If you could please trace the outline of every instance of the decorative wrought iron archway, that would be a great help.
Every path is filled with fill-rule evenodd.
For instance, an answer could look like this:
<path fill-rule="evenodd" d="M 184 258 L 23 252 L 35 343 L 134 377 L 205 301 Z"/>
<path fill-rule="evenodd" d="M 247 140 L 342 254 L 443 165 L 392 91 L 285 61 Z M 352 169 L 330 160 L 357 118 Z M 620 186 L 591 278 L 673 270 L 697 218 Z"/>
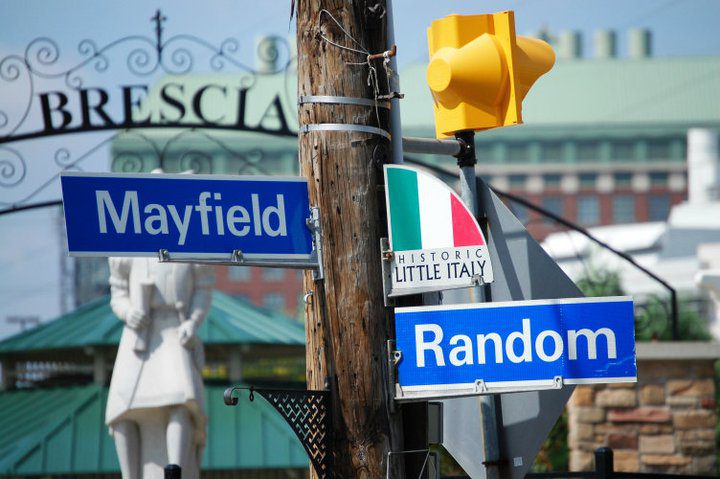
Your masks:
<path fill-rule="evenodd" d="M 73 60 L 62 57 L 59 43 L 49 37 L 39 37 L 29 42 L 22 53 L 13 53 L 0 58 L 0 123 L 0 214 L 58 203 L 54 201 L 39 201 L 64 170 L 83 170 L 89 159 L 111 146 L 111 166 L 116 171 L 148 171 L 154 168 L 163 168 L 169 171 L 192 170 L 205 173 L 216 173 L 210 150 L 220 152 L 225 166 L 222 172 L 241 174 L 269 173 L 267 162 L 272 156 L 257 146 L 245 146 L 231 137 L 238 132 L 296 138 L 294 115 L 287 115 L 281 108 L 295 104 L 295 90 L 290 91 L 295 59 L 288 42 L 279 36 L 267 37 L 256 46 L 256 54 L 263 63 L 276 66 L 259 71 L 239 61 L 240 41 L 228 37 L 216 45 L 188 32 L 166 35 L 167 17 L 158 9 L 150 19 L 153 29 L 150 35 L 131 34 L 100 45 L 92 39 L 81 40 L 77 45 L 78 58 Z M 243 96 L 267 76 L 283 76 L 283 86 L 274 102 L 275 125 L 269 127 L 261 122 L 251 126 L 244 121 L 224 122 L 207 120 L 201 115 L 172 118 L 132 119 L 126 112 L 141 105 L 134 95 L 143 89 L 137 85 L 119 86 L 126 114 L 123 120 L 112 119 L 105 108 L 109 100 L 107 91 L 89 84 L 89 76 L 109 74 L 113 65 L 120 64 L 126 77 L 148 82 L 160 75 L 175 77 L 192 74 L 201 61 L 206 72 L 236 72 Z M 79 98 L 82 121 L 71 122 L 72 113 L 67 105 L 70 94 Z M 79 134 L 88 134 L 82 146 L 70 147 L 59 138 Z M 38 150 L 41 141 L 42 155 L 51 159 L 45 162 L 30 161 Z M 123 140 L 135 141 L 138 151 L 120 147 Z M 42 90 L 41 85 L 52 85 L 53 91 Z"/>

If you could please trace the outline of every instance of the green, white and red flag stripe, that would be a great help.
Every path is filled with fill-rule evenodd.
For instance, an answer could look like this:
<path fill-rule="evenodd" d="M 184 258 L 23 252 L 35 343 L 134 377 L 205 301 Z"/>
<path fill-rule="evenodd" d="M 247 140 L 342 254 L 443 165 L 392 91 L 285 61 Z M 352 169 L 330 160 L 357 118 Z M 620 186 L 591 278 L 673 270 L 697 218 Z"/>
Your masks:
<path fill-rule="evenodd" d="M 388 214 L 390 245 L 393 251 L 401 251 L 476 246 L 482 246 L 487 244 L 476 220 L 455 192 L 439 179 L 411 168 L 397 165 L 385 165 L 386 197 L 388 208 Z"/>

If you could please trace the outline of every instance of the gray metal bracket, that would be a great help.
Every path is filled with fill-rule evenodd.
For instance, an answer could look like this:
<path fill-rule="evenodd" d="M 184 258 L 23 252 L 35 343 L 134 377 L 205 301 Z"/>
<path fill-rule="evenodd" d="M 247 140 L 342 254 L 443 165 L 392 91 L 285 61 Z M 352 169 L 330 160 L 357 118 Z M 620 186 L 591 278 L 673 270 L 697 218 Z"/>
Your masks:
<path fill-rule="evenodd" d="M 167 249 L 159 249 L 158 254 L 158 260 L 162 263 L 179 263 L 188 262 L 200 264 L 234 266 L 253 266 L 298 269 L 313 269 L 313 280 L 319 280 L 324 279 L 324 273 L 322 261 L 322 246 L 319 207 L 310 207 L 310 215 L 306 220 L 306 226 L 311 230 L 313 239 L 313 252 L 308 258 L 295 259 L 259 258 L 246 256 L 240 249 L 235 249 L 225 256 L 206 258 L 192 258 L 175 256 Z"/>
<path fill-rule="evenodd" d="M 331 391 L 311 390 L 275 389 L 236 386 L 224 390 L 224 401 L 227 406 L 238 405 L 238 398 L 234 393 L 240 390 L 249 390 L 249 401 L 253 402 L 255 393 L 259 394 L 272 406 L 276 409 L 291 428 L 302 444 L 313 466 L 317 475 L 321 479 L 333 479 L 332 431 L 330 407 L 331 397 Z"/>
<path fill-rule="evenodd" d="M 450 392 L 446 391 L 431 391 L 433 392 L 407 390 L 398 384 L 394 384 L 395 397 L 395 401 L 402 402 L 423 401 L 439 399 L 448 399 L 469 396 L 477 396 L 531 391 L 560 390 L 565 386 L 564 378 L 560 376 L 556 376 L 551 379 L 544 380 L 530 384 L 497 385 L 493 383 L 488 383 L 482 379 L 477 379 L 465 388 L 454 389 Z"/>
<path fill-rule="evenodd" d="M 402 357 L 402 352 L 395 350 L 395 340 L 386 340 L 386 356 L 388 367 L 388 386 L 387 390 L 389 394 L 389 405 L 391 413 L 395 413 L 396 410 L 393 391 L 395 390 L 395 386 L 397 382 L 397 366 Z"/>
<path fill-rule="evenodd" d="M 313 271 L 313 280 L 318 281 L 324 279 L 324 272 L 322 256 L 322 240 L 321 233 L 320 212 L 319 207 L 313 206 L 310 209 L 310 217 L 306 221 L 307 227 L 311 230 L 313 237 L 314 254 L 317 261 L 317 266 Z"/>
<path fill-rule="evenodd" d="M 388 238 L 381 238 L 380 241 L 382 274 L 383 294 L 384 302 L 385 307 L 391 307 L 395 305 L 395 300 L 390 295 L 392 288 L 392 273 L 391 262 L 393 258 L 393 252 L 390 247 Z"/>

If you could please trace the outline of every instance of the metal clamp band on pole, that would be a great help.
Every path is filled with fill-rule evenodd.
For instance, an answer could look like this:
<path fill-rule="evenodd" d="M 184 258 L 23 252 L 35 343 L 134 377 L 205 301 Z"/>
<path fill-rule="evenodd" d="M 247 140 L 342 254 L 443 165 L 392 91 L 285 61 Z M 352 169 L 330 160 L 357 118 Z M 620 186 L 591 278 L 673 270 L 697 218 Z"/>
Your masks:
<path fill-rule="evenodd" d="M 305 133 L 313 131 L 334 131 L 357 132 L 367 133 L 382 136 L 391 141 L 391 135 L 386 131 L 380 128 L 370 126 L 353 124 L 331 123 L 321 123 L 319 124 L 308 124 L 304 125 L 300 128 L 300 132 Z"/>
<path fill-rule="evenodd" d="M 320 103 L 325 104 L 340 104 L 361 106 L 378 107 L 387 109 L 391 109 L 391 103 L 386 101 L 380 101 L 364 98 L 335 96 L 317 95 L 312 95 L 308 96 L 298 96 L 298 105 L 307 104 L 316 104 Z"/>

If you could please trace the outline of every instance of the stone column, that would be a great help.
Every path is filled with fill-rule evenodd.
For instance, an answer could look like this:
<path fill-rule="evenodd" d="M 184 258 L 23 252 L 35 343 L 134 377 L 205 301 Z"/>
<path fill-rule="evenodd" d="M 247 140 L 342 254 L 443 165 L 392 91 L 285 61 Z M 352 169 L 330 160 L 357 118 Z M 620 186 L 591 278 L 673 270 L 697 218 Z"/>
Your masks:
<path fill-rule="evenodd" d="M 656 342 L 637 344 L 638 384 L 583 385 L 577 387 L 568 405 L 570 462 L 570 470 L 593 470 L 593 450 L 606 445 L 614 450 L 616 471 L 697 474 L 716 474 L 715 428 L 717 421 L 715 397 L 714 363 L 720 355 L 720 345 L 716 343 L 684 342 Z"/>

